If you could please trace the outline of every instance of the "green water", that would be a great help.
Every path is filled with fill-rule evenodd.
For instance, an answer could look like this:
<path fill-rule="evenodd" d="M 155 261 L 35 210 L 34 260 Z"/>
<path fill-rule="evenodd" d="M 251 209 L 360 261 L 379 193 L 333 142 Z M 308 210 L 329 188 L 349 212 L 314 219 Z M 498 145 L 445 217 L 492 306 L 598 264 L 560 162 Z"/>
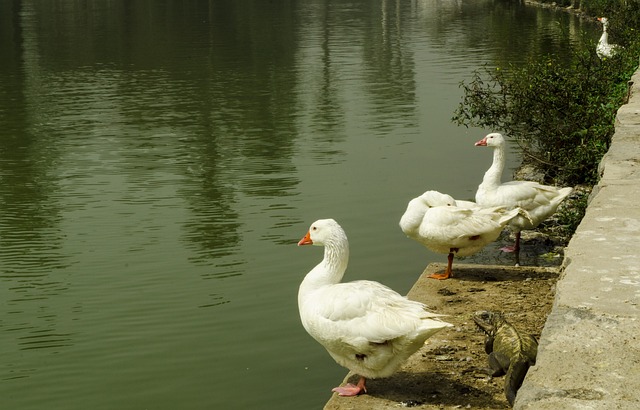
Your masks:
<path fill-rule="evenodd" d="M 459 128 L 449 121 L 462 96 L 458 84 L 483 65 L 525 61 L 527 56 L 543 52 L 566 53 L 585 30 L 596 39 L 598 27 L 561 14 L 500 1 L 176 1 L 22 1 L 0 3 L 0 334 L 0 401 L 2 409 L 320 409 L 345 373 L 301 328 L 296 307 L 297 287 L 305 273 L 321 259 L 321 249 L 295 246 L 313 220 L 332 216 L 347 230 L 352 248 L 348 279 L 374 279 L 405 294 L 429 262 L 446 260 L 444 255 L 433 255 L 403 235 L 397 225 L 409 199 L 431 188 L 470 200 L 491 160 L 488 152 L 472 146 L 487 130 Z M 496 252 L 487 255 L 498 263 L 511 263 Z"/>

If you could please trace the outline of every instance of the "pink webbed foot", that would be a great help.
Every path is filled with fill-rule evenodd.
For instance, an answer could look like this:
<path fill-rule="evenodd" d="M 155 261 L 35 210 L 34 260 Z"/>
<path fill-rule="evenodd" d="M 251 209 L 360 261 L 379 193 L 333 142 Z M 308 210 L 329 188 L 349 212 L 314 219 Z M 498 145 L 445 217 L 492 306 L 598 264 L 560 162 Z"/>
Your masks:
<path fill-rule="evenodd" d="M 352 385 L 354 384 L 349 383 L 344 386 L 337 387 L 331 390 L 334 392 L 336 392 L 341 396 L 345 396 L 350 397 L 359 395 L 367 392 L 365 385 L 366 381 L 365 377 L 361 377 L 357 385 Z"/>
<path fill-rule="evenodd" d="M 502 251 L 508 253 L 515 252 L 515 246 L 506 246 L 499 249 Z"/>
<path fill-rule="evenodd" d="M 333 392 L 337 392 L 340 396 L 348 396 L 346 397 L 356 396 L 360 394 L 365 392 L 364 390 L 359 387 L 349 383 L 347 385 L 339 387 L 332 389 Z"/>

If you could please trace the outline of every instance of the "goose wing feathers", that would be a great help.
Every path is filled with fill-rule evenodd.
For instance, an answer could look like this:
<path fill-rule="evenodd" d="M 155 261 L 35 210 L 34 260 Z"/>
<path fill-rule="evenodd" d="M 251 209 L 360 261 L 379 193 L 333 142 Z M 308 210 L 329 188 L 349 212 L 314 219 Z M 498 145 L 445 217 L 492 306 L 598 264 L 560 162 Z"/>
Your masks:
<path fill-rule="evenodd" d="M 370 281 L 355 281 L 346 283 L 340 283 L 325 289 L 318 289 L 310 300 L 304 305 L 315 311 L 313 315 L 317 325 L 324 330 L 323 338 L 330 339 L 336 338 L 353 345 L 360 345 L 364 343 L 382 343 L 414 332 L 422 326 L 423 319 L 432 318 L 440 316 L 426 311 L 424 305 L 401 296 L 391 289 L 379 283 Z"/>
<path fill-rule="evenodd" d="M 558 195 L 558 191 L 556 187 L 547 186 L 531 181 L 512 181 L 504 183 L 498 187 L 495 193 L 495 197 L 504 197 L 506 196 L 510 198 L 510 203 L 514 206 L 518 206 L 526 210 L 530 210 L 537 207 L 549 205 L 553 199 Z"/>

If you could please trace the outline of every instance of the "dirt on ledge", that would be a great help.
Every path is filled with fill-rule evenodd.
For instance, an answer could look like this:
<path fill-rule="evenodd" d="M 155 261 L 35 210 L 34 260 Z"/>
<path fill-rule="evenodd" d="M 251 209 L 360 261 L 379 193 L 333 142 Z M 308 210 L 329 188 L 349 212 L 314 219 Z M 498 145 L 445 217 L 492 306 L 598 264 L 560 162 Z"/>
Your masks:
<path fill-rule="evenodd" d="M 442 281 L 426 278 L 429 274 L 444 270 L 445 264 L 430 264 L 425 270 L 408 294 L 409 298 L 425 303 L 432 311 L 449 315 L 444 319 L 455 326 L 438 333 L 428 340 L 424 347 L 410 358 L 397 373 L 388 378 L 367 381 L 368 394 L 355 397 L 340 397 L 334 394 L 326 405 L 324 410 L 396 409 L 405 407 L 419 409 L 448 409 L 452 408 L 497 409 L 510 408 L 504 393 L 504 377 L 488 377 L 487 355 L 484 351 L 484 337 L 471 319 L 472 313 L 478 310 L 493 310 L 503 312 L 508 320 L 517 328 L 538 337 L 551 310 L 559 271 L 559 267 L 519 267 L 454 264 L 454 278 Z M 357 383 L 357 376 L 347 375 L 344 382 Z"/>

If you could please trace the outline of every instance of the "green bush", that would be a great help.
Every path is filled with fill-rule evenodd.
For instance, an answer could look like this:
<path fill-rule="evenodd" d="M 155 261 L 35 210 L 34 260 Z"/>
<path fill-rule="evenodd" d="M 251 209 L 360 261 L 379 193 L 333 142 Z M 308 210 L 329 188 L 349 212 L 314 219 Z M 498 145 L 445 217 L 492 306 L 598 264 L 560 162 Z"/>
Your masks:
<path fill-rule="evenodd" d="M 567 64 L 548 56 L 521 67 L 491 68 L 476 71 L 470 82 L 460 84 L 464 91 L 464 97 L 453 118 L 459 125 L 470 125 L 502 131 L 518 143 L 523 155 L 523 162 L 531 163 L 545 171 L 547 180 L 563 185 L 593 184 L 597 182 L 597 165 L 609 146 L 613 132 L 616 110 L 624 103 L 627 93 L 627 81 L 637 66 L 635 60 L 630 57 L 632 50 L 626 49 L 614 58 L 599 60 L 595 54 L 595 44 L 577 53 L 571 63 Z"/>
<path fill-rule="evenodd" d="M 560 207 L 556 215 L 556 218 L 560 223 L 556 230 L 551 229 L 556 235 L 570 238 L 576 230 L 583 218 L 587 207 L 590 190 L 580 190 L 571 194 L 572 198 L 571 205 Z M 542 229 L 545 229 L 547 223 L 543 221 Z"/>
<path fill-rule="evenodd" d="M 464 97 L 453 118 L 460 125 L 481 127 L 503 132 L 521 148 L 523 163 L 529 163 L 544 171 L 547 183 L 568 186 L 586 185 L 591 186 L 597 183 L 599 162 L 608 149 L 615 129 L 614 125 L 617 109 L 626 102 L 628 94 L 628 81 L 638 67 L 638 57 L 640 53 L 640 0 L 582 0 L 579 6 L 593 16 L 609 17 L 610 42 L 624 47 L 616 56 L 600 60 L 596 55 L 594 42 L 584 44 L 567 63 L 550 56 L 531 61 L 523 67 L 489 67 L 476 71 L 470 83 L 460 83 L 464 91 Z M 586 210 L 589 188 L 578 192 L 570 205 L 562 208 L 557 215 L 558 232 L 570 237 L 578 226 Z"/>

